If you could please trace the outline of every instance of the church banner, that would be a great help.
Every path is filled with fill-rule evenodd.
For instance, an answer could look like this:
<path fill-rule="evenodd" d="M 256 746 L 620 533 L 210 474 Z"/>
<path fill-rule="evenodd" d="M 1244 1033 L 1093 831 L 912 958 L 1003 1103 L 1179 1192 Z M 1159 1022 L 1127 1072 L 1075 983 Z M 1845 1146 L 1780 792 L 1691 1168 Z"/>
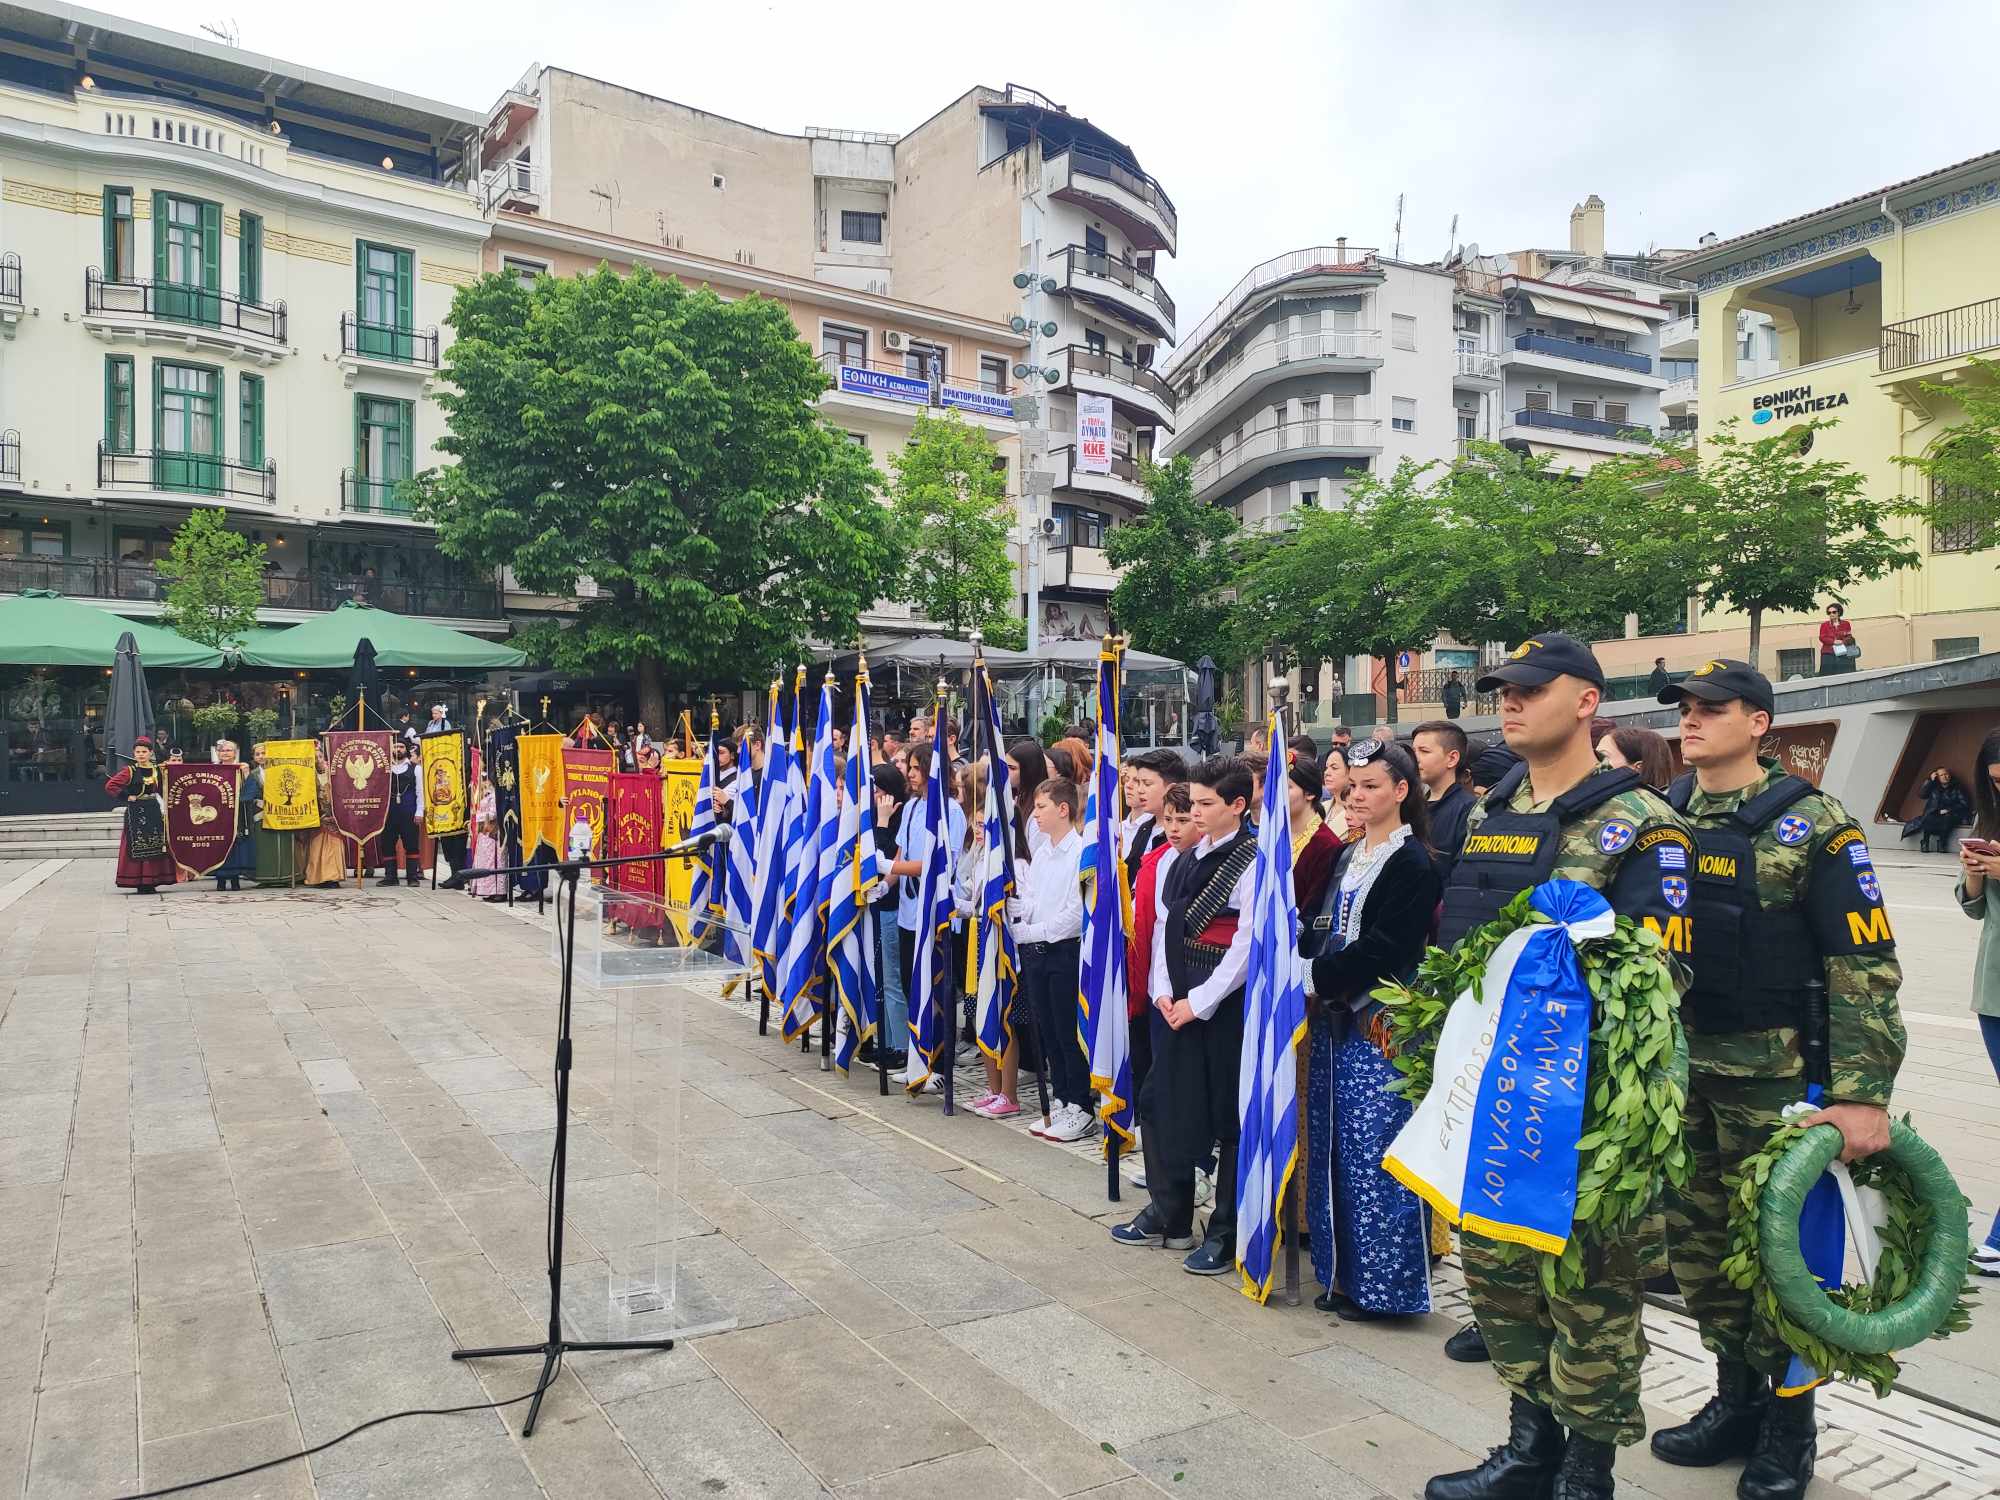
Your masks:
<path fill-rule="evenodd" d="M 656 847 L 664 850 L 689 838 L 694 820 L 699 789 L 702 759 L 663 760 L 664 820 L 661 841 Z M 696 862 L 694 856 L 685 856 L 665 862 L 666 900 L 677 909 L 674 922 L 683 942 L 687 941 Z"/>
<path fill-rule="evenodd" d="M 615 766 L 615 755 L 611 749 L 564 747 L 562 754 L 566 798 L 565 823 L 573 825 L 580 816 L 591 830 L 591 859 L 608 857 L 607 820 L 611 781 Z M 592 872 L 600 876 L 607 872 Z"/>
<path fill-rule="evenodd" d="M 554 733 L 522 734 L 516 740 L 519 770 L 522 824 L 521 839 L 523 855 L 529 859 L 543 846 L 559 857 L 565 852 L 566 843 L 562 804 L 564 796 L 563 736 Z"/>
<path fill-rule="evenodd" d="M 263 828 L 268 832 L 287 832 L 317 829 L 322 818 L 317 795 L 317 741 L 310 739 L 265 741 L 264 808 Z"/>
<path fill-rule="evenodd" d="M 486 740 L 487 775 L 494 785 L 496 799 L 496 812 L 503 850 L 510 865 L 521 863 L 521 809 L 517 744 L 519 727 L 510 725 L 492 729 Z"/>
<path fill-rule="evenodd" d="M 171 763 L 162 768 L 167 851 L 178 866 L 199 876 L 209 876 L 226 861 L 238 835 L 239 795 L 246 767 L 241 764 Z"/>
<path fill-rule="evenodd" d="M 448 836 L 464 832 L 467 826 L 467 800 L 464 776 L 464 735 L 458 731 L 443 731 L 425 735 L 420 739 L 421 771 L 423 778 L 425 831 L 434 837 Z"/>
<path fill-rule="evenodd" d="M 610 777 L 609 856 L 615 858 L 658 853 L 662 848 L 662 782 L 652 772 L 614 773 Z M 634 927 L 657 927 L 661 924 L 663 894 L 661 880 L 666 861 L 613 866 L 609 872 L 611 888 L 650 898 L 645 903 L 607 903 L 606 915 Z"/>
<path fill-rule="evenodd" d="M 330 771 L 332 824 L 342 837 L 359 844 L 380 837 L 386 826 L 391 795 L 389 766 L 392 732 L 387 730 L 333 731 L 325 735 Z"/>

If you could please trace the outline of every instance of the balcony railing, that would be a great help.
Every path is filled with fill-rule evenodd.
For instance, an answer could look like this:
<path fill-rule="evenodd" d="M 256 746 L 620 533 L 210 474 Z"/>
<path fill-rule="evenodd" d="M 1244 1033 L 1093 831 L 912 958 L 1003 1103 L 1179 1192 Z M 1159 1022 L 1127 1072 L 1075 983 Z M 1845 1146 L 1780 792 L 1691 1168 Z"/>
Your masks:
<path fill-rule="evenodd" d="M 1075 449 L 1072 444 L 1050 451 L 1050 458 L 1055 467 L 1058 487 L 1069 485 L 1081 473 L 1075 467 Z M 1092 474 L 1084 477 L 1113 479 L 1136 485 L 1140 482 L 1137 461 L 1129 456 L 1112 454 L 1109 474 Z"/>
<path fill-rule="evenodd" d="M 1104 153 L 1070 145 L 1046 156 L 1045 161 L 1067 155 L 1072 176 L 1083 175 L 1109 182 L 1136 196 L 1158 214 L 1171 236 L 1177 239 L 1177 212 L 1172 201 L 1157 181 L 1133 165 Z"/>
<path fill-rule="evenodd" d="M 1154 305 L 1162 315 L 1165 328 L 1170 332 L 1175 322 L 1175 304 L 1152 274 L 1131 263 L 1103 252 L 1093 252 L 1082 246 L 1072 245 L 1053 253 L 1051 258 L 1062 259 L 1066 267 L 1065 284 L 1074 288 L 1079 277 L 1093 277 L 1114 282 Z"/>
<path fill-rule="evenodd" d="M 10 429 L 0 434 L 0 485 L 19 486 L 21 482 L 21 442 L 18 430 Z"/>
<path fill-rule="evenodd" d="M 1494 354 L 1478 351 L 1460 350 L 1455 352 L 1456 374 L 1462 378 L 1496 380 L 1500 378 L 1499 358 Z"/>
<path fill-rule="evenodd" d="M 1339 239 L 1335 244 L 1309 247 L 1277 256 L 1250 269 L 1224 296 L 1188 337 L 1180 341 L 1182 356 L 1199 356 L 1203 342 L 1247 301 L 1262 290 L 1298 276 L 1339 274 L 1360 275 L 1378 270 L 1376 248 L 1353 245 Z"/>
<path fill-rule="evenodd" d="M 1651 439 L 1654 430 L 1645 424 L 1630 422 L 1616 422 L 1551 410 L 1524 409 L 1513 413 L 1512 424 L 1517 426 L 1544 428 L 1604 438 L 1643 443 Z"/>
<path fill-rule="evenodd" d="M 343 356 L 389 362 L 422 369 L 436 369 L 439 364 L 439 331 L 435 325 L 425 329 L 414 329 L 365 321 L 350 311 L 340 314 L 341 346 Z"/>
<path fill-rule="evenodd" d="M 381 479 L 359 474 L 351 467 L 342 470 L 340 508 L 345 513 L 415 519 L 416 513 L 411 492 L 406 487 L 408 479 Z"/>
<path fill-rule="evenodd" d="M 100 440 L 97 446 L 97 481 L 99 490 L 137 490 L 213 496 L 274 506 L 277 498 L 277 468 L 274 460 L 258 466 L 231 461 L 220 455 L 161 449 L 123 451 L 111 450 Z"/>
<path fill-rule="evenodd" d="M 2000 348 L 2000 298 L 1992 298 L 1883 327 L 1880 338 L 1879 369 L 1885 373 Z"/>
<path fill-rule="evenodd" d="M 1543 334 L 1525 333 L 1514 338 L 1514 347 L 1519 351 L 1532 352 L 1620 369 L 1640 374 L 1652 374 L 1653 360 L 1648 356 Z"/>
<path fill-rule="evenodd" d="M 1282 423 L 1247 434 L 1241 443 L 1226 451 L 1215 452 L 1194 466 L 1193 483 L 1198 492 L 1234 473 L 1244 464 L 1290 452 L 1312 449 L 1345 449 L 1372 450 L 1380 445 L 1380 419 L 1321 418 Z"/>
<path fill-rule="evenodd" d="M 11 250 L 0 255 L 0 303 L 18 307 L 24 302 L 24 287 L 22 265 L 19 255 Z"/>
<path fill-rule="evenodd" d="M 1312 360 L 1329 359 L 1382 360 L 1382 336 L 1378 330 L 1357 330 L 1304 332 L 1257 340 L 1236 351 L 1228 360 L 1208 366 L 1178 412 L 1179 425 L 1189 429 L 1220 402 L 1233 403 L 1243 380 L 1269 370 Z"/>
<path fill-rule="evenodd" d="M 539 198 L 543 192 L 541 174 L 526 161 L 515 160 L 503 163 L 483 176 L 478 184 L 478 199 L 481 212 L 489 211 L 496 205 L 510 198 Z"/>
<path fill-rule="evenodd" d="M 1067 357 L 1070 375 L 1081 374 L 1111 379 L 1143 392 L 1162 404 L 1171 416 L 1178 402 L 1170 385 L 1151 368 L 1139 366 L 1123 358 L 1092 349 L 1086 345 L 1069 345 L 1062 351 Z"/>
<path fill-rule="evenodd" d="M 247 301 L 223 291 L 145 279 L 106 279 L 97 267 L 85 268 L 85 313 L 116 315 L 251 336 L 283 344 L 288 337 L 288 316 L 285 302 L 263 303 Z"/>
<path fill-rule="evenodd" d="M 303 610 L 329 610 L 352 598 L 400 613 L 437 617 L 498 618 L 502 610 L 499 592 L 493 585 L 384 582 L 374 578 L 320 573 L 294 576 L 271 571 L 262 578 L 264 607 Z M 46 588 L 73 597 L 142 602 L 162 599 L 167 582 L 150 563 L 126 563 L 104 558 L 50 558 L 0 554 L 0 593 Z"/>

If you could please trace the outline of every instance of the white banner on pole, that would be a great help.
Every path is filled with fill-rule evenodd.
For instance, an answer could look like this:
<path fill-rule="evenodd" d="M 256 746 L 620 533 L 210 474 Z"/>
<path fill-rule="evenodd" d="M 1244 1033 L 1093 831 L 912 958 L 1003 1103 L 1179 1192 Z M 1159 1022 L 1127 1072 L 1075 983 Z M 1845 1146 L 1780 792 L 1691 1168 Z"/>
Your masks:
<path fill-rule="evenodd" d="M 1112 400 L 1107 396 L 1079 393 L 1077 397 L 1077 450 L 1075 466 L 1078 472 L 1108 474 L 1111 470 Z"/>

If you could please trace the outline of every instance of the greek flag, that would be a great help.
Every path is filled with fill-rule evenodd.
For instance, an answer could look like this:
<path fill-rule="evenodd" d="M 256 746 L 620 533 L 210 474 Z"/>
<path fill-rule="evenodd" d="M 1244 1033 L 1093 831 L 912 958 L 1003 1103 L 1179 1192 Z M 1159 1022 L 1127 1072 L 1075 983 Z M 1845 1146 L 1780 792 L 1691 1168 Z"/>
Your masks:
<path fill-rule="evenodd" d="M 976 1037 L 979 1048 L 997 1064 L 1014 1041 L 1010 1017 L 1019 989 L 1019 959 L 1005 903 L 1017 892 L 1013 842 L 1015 817 L 1014 798 L 1000 744 L 1000 718 L 990 679 L 982 659 L 976 669 L 985 700 L 984 722 L 976 731 L 985 737 L 984 753 L 988 770 L 984 813 L 983 868 L 980 916 L 974 927 L 978 949 Z"/>
<path fill-rule="evenodd" d="M 1239 1138 L 1237 1196 L 1237 1259 L 1242 1291 L 1262 1304 L 1270 1294 L 1284 1228 L 1280 1215 L 1298 1158 L 1296 1049 L 1306 1033 L 1304 985 L 1297 949 L 1299 922 L 1294 895 L 1284 736 L 1277 715 L 1266 720 L 1270 749 L 1265 776 L 1249 919 L 1252 923 L 1244 1007 L 1244 1031 L 1239 1072 Z"/>
<path fill-rule="evenodd" d="M 845 1023 L 838 1033 L 833 1053 L 834 1066 L 847 1073 L 857 1046 L 877 1032 L 879 1022 L 873 935 L 867 922 L 867 894 L 878 878 L 868 724 L 868 683 L 864 658 L 855 682 L 855 707 L 831 860 L 823 866 L 821 902 L 826 911 L 827 944 L 834 995 Z"/>
<path fill-rule="evenodd" d="M 797 715 L 797 687 L 794 691 L 789 724 L 784 717 L 780 683 L 774 679 L 770 692 L 765 772 L 758 806 L 752 896 L 752 950 L 765 996 L 773 1003 L 779 1003 L 780 991 L 777 967 L 784 902 L 792 854 L 788 833 L 791 818 L 789 771 L 792 755 L 790 744 Z"/>
<path fill-rule="evenodd" d="M 795 1040 L 826 1007 L 827 910 L 822 897 L 837 854 L 838 808 L 832 735 L 834 679 L 829 670 L 822 684 L 812 753 L 810 781 L 804 785 L 798 829 L 797 860 L 793 874 L 790 915 L 782 966 L 785 1003 L 783 1034 L 786 1040 Z"/>
<path fill-rule="evenodd" d="M 951 962 L 950 928 L 953 914 L 956 855 L 948 819 L 951 767 L 946 737 L 946 703 L 940 697 L 934 705 L 932 758 L 920 820 L 928 853 L 920 880 L 916 938 L 908 1003 L 911 1032 L 907 1089 L 913 1093 L 925 1086 L 939 1066 L 951 1066 L 956 994 Z"/>
<path fill-rule="evenodd" d="M 739 762 L 731 810 L 730 835 L 726 851 L 724 907 L 727 920 L 723 933 L 724 953 L 730 962 L 747 966 L 750 961 L 750 929 L 753 917 L 757 826 L 757 787 L 747 755 Z"/>
<path fill-rule="evenodd" d="M 1130 896 L 1119 851 L 1120 798 L 1117 647 L 1107 639 L 1099 657 L 1097 743 L 1087 797 L 1081 863 L 1084 906 L 1078 1007 L 1081 1042 L 1089 1058 L 1092 1086 L 1099 1094 L 1098 1113 L 1105 1127 L 1107 1152 L 1114 1131 L 1127 1149 L 1132 1145 L 1132 1087 L 1127 1014 L 1126 942 L 1130 928 Z"/>
<path fill-rule="evenodd" d="M 1382 1167 L 1448 1219 L 1490 1238 L 1560 1255 L 1574 1221 L 1583 1105 L 1588 1092 L 1588 1047 L 1593 1001 L 1575 949 L 1578 941 L 1610 936 L 1616 919 L 1604 895 L 1579 882 L 1559 878 L 1532 888 L 1530 904 L 1546 921 L 1516 929 L 1495 948 L 1479 981 L 1457 996 L 1446 1016 L 1436 1051 L 1435 1078 L 1457 1080 L 1453 1086 L 1432 1088 L 1387 1150 Z"/>
<path fill-rule="evenodd" d="M 721 907 L 724 893 L 723 883 L 716 876 L 717 869 L 716 846 L 712 844 L 699 850 L 693 859 L 694 868 L 689 901 L 691 943 L 699 945 L 707 933 L 711 907 Z M 699 778 L 694 807 L 685 839 L 692 841 L 715 832 L 717 825 L 714 807 L 714 791 L 716 780 L 716 745 L 719 723 L 713 714 Z"/>

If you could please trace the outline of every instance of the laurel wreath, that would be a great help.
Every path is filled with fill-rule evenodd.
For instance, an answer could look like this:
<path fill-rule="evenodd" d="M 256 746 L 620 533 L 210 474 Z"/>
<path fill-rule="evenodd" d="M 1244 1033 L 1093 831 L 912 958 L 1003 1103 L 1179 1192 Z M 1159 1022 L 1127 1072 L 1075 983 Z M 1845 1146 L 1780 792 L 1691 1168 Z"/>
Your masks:
<path fill-rule="evenodd" d="M 1965 1270 L 1966 1202 L 1939 1162 L 1935 1171 L 1913 1170 L 1897 1157 L 1911 1152 L 1910 1140 L 1936 1161 L 1905 1120 L 1892 1125 L 1892 1150 L 1851 1163 L 1848 1170 L 1857 1186 L 1873 1186 L 1883 1195 L 1888 1220 L 1880 1229 L 1881 1255 L 1873 1281 L 1823 1292 L 1802 1266 L 1772 1266 L 1765 1246 L 1781 1235 L 1797 1246 L 1798 1201 L 1831 1152 L 1824 1148 L 1815 1155 L 1806 1137 L 1832 1128 L 1779 1122 L 1763 1148 L 1745 1159 L 1740 1176 L 1730 1182 L 1729 1252 L 1719 1268 L 1737 1288 L 1752 1291 L 1755 1310 L 1773 1328 L 1782 1342 L 1820 1375 L 1866 1380 L 1880 1397 L 1889 1392 L 1900 1370 L 1892 1351 L 1968 1328 L 1974 1299 Z M 1781 1195 L 1776 1189 L 1785 1178 L 1805 1177 Z M 1781 1216 L 1775 1224 L 1762 1222 L 1773 1211 Z"/>
<path fill-rule="evenodd" d="M 1575 1230 L 1561 1255 L 1540 1255 L 1543 1287 L 1553 1294 L 1575 1293 L 1585 1284 L 1585 1243 L 1607 1243 L 1634 1231 L 1656 1205 L 1663 1185 L 1685 1185 L 1692 1167 L 1683 1132 L 1688 1058 L 1679 1019 L 1676 975 L 1657 934 L 1621 916 L 1612 935 L 1578 944 L 1580 963 L 1594 1001 L 1588 1064 L 1589 1089 L 1581 1125 Z M 1373 992 L 1387 1007 L 1396 1068 L 1404 1075 L 1389 1086 L 1414 1104 L 1423 1098 L 1432 1084 L 1435 1053 L 1446 1015 L 1456 997 L 1470 987 L 1480 1000 L 1486 964 L 1501 941 L 1522 926 L 1549 920 L 1532 907 L 1524 890 L 1493 920 L 1450 949 L 1429 948 L 1410 983 L 1388 985 Z"/>

